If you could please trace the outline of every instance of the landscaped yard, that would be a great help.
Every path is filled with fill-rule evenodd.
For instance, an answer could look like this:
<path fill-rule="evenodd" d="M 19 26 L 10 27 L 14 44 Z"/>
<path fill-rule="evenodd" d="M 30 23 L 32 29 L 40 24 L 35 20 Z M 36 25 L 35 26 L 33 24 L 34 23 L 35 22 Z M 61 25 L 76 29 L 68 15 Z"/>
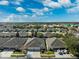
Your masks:
<path fill-rule="evenodd" d="M 41 57 L 55 57 L 54 52 L 52 51 L 45 51 L 47 52 L 41 53 Z"/>
<path fill-rule="evenodd" d="M 10 56 L 13 57 L 24 57 L 26 55 L 22 52 L 15 51 L 17 52 L 12 52 L 14 53 Z"/>

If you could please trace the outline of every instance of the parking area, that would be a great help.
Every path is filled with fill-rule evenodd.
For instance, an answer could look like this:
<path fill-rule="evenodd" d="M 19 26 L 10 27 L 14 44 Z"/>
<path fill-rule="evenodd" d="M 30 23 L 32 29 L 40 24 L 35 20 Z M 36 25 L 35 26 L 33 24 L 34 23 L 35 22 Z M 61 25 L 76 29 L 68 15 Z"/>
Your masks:
<path fill-rule="evenodd" d="M 27 58 L 40 58 L 40 51 L 28 51 L 27 54 Z"/>
<path fill-rule="evenodd" d="M 0 53 L 0 57 L 11 57 L 11 55 L 13 52 L 13 50 L 7 51 L 9 50 L 5 50 L 1 52 Z"/>
<path fill-rule="evenodd" d="M 61 55 L 57 52 L 55 52 L 55 57 L 58 58 L 71 58 L 72 56 L 72 54 L 65 54 Z"/>
<path fill-rule="evenodd" d="M 58 50 L 53 53 L 55 53 L 55 57 L 58 58 L 70 58 L 74 55 L 67 53 L 67 50 Z"/>

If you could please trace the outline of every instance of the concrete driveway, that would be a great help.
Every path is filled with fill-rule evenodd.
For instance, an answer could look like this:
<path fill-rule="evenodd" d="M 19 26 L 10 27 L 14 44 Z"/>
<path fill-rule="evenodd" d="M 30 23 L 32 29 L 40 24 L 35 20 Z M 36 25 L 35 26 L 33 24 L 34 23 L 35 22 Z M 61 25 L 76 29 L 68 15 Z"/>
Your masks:
<path fill-rule="evenodd" d="M 0 53 L 0 57 L 11 57 L 11 53 L 12 55 L 13 51 L 7 51 L 5 50 Z"/>
<path fill-rule="evenodd" d="M 58 58 L 72 58 L 72 54 L 65 54 L 61 55 L 57 52 L 53 52 L 55 53 L 55 57 Z"/>
<path fill-rule="evenodd" d="M 27 54 L 27 58 L 40 58 L 40 51 L 28 51 Z"/>

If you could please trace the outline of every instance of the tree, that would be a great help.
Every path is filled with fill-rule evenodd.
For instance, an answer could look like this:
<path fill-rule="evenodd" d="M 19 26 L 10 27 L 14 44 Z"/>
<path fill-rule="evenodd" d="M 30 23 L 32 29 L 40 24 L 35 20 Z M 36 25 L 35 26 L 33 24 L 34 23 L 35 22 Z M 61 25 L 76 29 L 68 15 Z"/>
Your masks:
<path fill-rule="evenodd" d="M 79 41 L 77 42 L 76 43 L 74 47 L 76 51 L 75 55 L 78 57 L 79 57 Z"/>
<path fill-rule="evenodd" d="M 17 31 L 16 36 L 17 37 L 19 37 L 19 33 Z"/>
<path fill-rule="evenodd" d="M 35 25 L 34 28 L 37 29 L 37 33 L 38 31 L 38 29 L 42 27 L 39 25 Z"/>
<path fill-rule="evenodd" d="M 46 39 L 44 39 L 45 50 L 47 51 L 47 48 Z"/>
<path fill-rule="evenodd" d="M 54 37 L 60 38 L 63 37 L 63 34 L 60 34 L 57 33 L 53 34 L 53 38 Z"/>
<path fill-rule="evenodd" d="M 72 54 L 76 55 L 77 51 L 79 54 L 78 50 L 79 52 L 78 48 L 79 50 L 78 46 L 79 48 L 79 44 L 76 43 L 79 41 L 79 39 L 74 36 L 73 34 L 69 33 L 67 33 L 64 37 L 64 39 L 63 39 L 65 42 L 69 50 Z"/>
<path fill-rule="evenodd" d="M 37 32 L 37 37 L 42 38 L 43 38 L 43 33 L 39 32 Z"/>
<path fill-rule="evenodd" d="M 28 32 L 28 37 L 33 37 L 33 32 Z"/>

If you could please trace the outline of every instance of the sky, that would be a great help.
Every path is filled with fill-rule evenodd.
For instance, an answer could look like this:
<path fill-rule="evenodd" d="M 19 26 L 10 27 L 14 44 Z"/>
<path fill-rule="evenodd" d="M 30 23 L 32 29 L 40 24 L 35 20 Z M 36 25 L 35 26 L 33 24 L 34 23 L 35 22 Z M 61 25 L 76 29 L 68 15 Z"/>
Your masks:
<path fill-rule="evenodd" d="M 79 22 L 79 0 L 0 0 L 0 22 Z"/>

